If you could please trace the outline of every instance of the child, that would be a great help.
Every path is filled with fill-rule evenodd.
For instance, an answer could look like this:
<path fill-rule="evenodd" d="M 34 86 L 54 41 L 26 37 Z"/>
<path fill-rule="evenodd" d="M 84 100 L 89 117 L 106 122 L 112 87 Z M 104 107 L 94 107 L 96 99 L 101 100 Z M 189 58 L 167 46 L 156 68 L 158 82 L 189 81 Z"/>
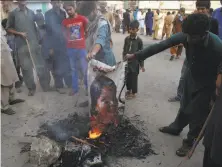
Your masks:
<path fill-rule="evenodd" d="M 142 69 L 142 72 L 145 72 L 144 64 L 143 61 L 140 62 L 136 60 L 130 60 L 127 62 L 128 68 L 127 75 L 127 79 L 126 83 L 127 89 L 126 97 L 127 99 L 131 99 L 136 97 L 138 80 L 138 76 L 140 68 Z M 138 51 L 143 49 L 143 43 L 141 39 L 137 35 L 138 29 L 139 31 L 139 22 L 136 20 L 135 20 L 131 22 L 129 26 L 129 31 L 130 35 L 125 38 L 123 52 L 123 58 L 124 58 L 126 54 L 134 53 Z"/>
<path fill-rule="evenodd" d="M 81 66 L 82 72 L 84 76 L 84 83 L 86 91 L 87 89 L 87 71 L 88 63 L 86 59 L 87 54 L 86 49 L 85 36 L 88 22 L 87 18 L 76 13 L 76 8 L 74 2 L 69 1 L 71 2 L 65 2 L 64 7 L 69 17 L 70 18 L 64 19 L 62 23 L 65 29 L 65 32 L 67 40 L 67 51 L 70 61 L 72 72 L 72 82 L 73 88 L 71 92 L 70 91 L 70 95 L 74 95 L 78 93 L 79 90 L 78 85 L 78 78 L 79 80 L 78 72 L 78 68 L 80 64 Z"/>

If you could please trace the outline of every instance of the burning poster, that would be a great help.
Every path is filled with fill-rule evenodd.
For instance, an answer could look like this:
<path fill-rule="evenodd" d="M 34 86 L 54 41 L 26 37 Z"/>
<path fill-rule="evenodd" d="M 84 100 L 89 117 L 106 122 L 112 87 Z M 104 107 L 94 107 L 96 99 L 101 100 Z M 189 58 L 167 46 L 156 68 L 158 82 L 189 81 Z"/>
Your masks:
<path fill-rule="evenodd" d="M 94 139 L 98 138 L 106 129 L 109 125 L 113 125 L 118 126 L 118 112 L 120 108 L 124 108 L 124 103 L 125 97 L 124 92 L 125 92 L 124 88 L 125 80 L 125 68 L 126 64 L 123 62 L 117 63 L 117 65 L 112 67 L 105 64 L 96 60 L 90 60 L 88 68 L 88 85 L 90 109 L 90 123 L 91 129 L 89 132 L 89 138 Z"/>

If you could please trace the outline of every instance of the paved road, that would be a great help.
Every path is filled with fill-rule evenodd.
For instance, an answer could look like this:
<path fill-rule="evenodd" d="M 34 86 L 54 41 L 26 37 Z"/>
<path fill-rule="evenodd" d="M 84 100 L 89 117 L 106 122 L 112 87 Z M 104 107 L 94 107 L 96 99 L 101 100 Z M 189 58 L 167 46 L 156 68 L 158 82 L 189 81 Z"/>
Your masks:
<path fill-rule="evenodd" d="M 124 167 L 176 167 L 177 165 L 182 159 L 175 156 L 175 151 L 181 144 L 182 138 L 187 134 L 187 129 L 178 137 L 174 137 L 162 134 L 158 132 L 158 127 L 169 124 L 175 117 L 179 107 L 179 103 L 168 103 L 167 100 L 170 96 L 175 95 L 181 68 L 183 62 L 184 56 L 180 59 L 172 62 L 169 61 L 169 52 L 168 50 L 150 58 L 145 61 L 146 72 L 140 73 L 139 80 L 139 92 L 137 98 L 126 103 L 127 107 L 125 114 L 130 117 L 138 115 L 141 120 L 145 122 L 145 127 L 144 132 L 150 137 L 154 150 L 160 155 L 151 156 L 144 160 L 128 159 L 121 159 L 114 163 L 113 167 L 119 166 Z M 74 106 L 77 97 L 70 97 L 67 95 L 59 95 L 55 92 L 45 93 L 38 91 L 34 97 L 26 97 L 27 91 L 24 86 L 24 93 L 19 94 L 18 96 L 27 99 L 25 104 L 14 106 L 14 108 L 17 112 L 17 114 L 13 116 L 2 115 L 2 166 L 7 167 L 30 167 L 30 165 L 24 165 L 27 161 L 28 156 L 26 153 L 21 155 L 19 152 L 22 145 L 18 143 L 19 140 L 23 140 L 22 137 L 25 133 L 29 135 L 35 135 L 35 133 L 41 123 L 55 119 L 60 119 L 65 117 L 70 113 L 77 112 L 87 114 L 87 110 L 76 108 Z M 114 51 L 118 61 L 121 60 L 121 56 L 124 39 L 126 35 L 118 34 L 113 33 Z M 192 159 L 183 166 L 196 167 L 201 167 L 202 162 L 203 149 L 201 145 L 200 145 Z M 143 36 L 144 44 L 149 45 L 157 41 L 152 41 L 150 37 Z M 80 96 L 79 101 L 83 101 L 85 97 Z"/>

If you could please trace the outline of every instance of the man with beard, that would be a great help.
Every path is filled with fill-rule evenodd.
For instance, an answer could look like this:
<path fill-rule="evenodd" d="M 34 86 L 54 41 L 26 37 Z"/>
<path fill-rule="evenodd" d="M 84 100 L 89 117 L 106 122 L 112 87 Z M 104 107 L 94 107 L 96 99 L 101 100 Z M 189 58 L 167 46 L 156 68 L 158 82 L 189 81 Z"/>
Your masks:
<path fill-rule="evenodd" d="M 210 28 L 210 32 L 214 33 L 214 34 L 218 35 L 218 24 L 217 20 L 209 16 L 209 12 L 211 4 L 210 1 L 204 1 L 198 0 L 196 3 L 196 9 L 194 13 L 198 13 L 205 14 L 208 16 L 210 17 Z M 177 95 L 168 99 L 169 102 L 176 102 L 181 100 L 183 93 L 184 82 L 185 78 L 184 78 L 186 71 L 187 67 L 187 63 L 186 59 L 185 59 L 182 67 L 180 81 L 179 80 L 179 85 L 177 89 Z"/>
<path fill-rule="evenodd" d="M 111 32 L 112 32 L 111 27 L 109 23 L 97 9 L 97 5 L 95 1 L 88 1 L 86 2 L 82 2 L 79 6 L 79 14 L 86 16 L 89 20 L 88 31 L 87 30 L 86 43 L 86 49 L 88 53 L 87 57 L 89 60 L 93 58 L 106 64 L 110 66 L 115 66 L 116 62 L 112 49 L 112 45 Z M 80 107 L 83 107 L 88 106 L 88 101 L 87 101 L 80 104 Z"/>
<path fill-rule="evenodd" d="M 46 34 L 44 38 L 43 45 L 43 53 L 45 58 L 47 62 L 47 64 L 54 78 L 55 85 L 56 91 L 60 93 L 60 94 L 64 94 L 65 92 L 63 89 L 64 86 L 63 81 L 64 80 L 66 85 L 71 88 L 72 81 L 71 80 L 71 71 L 69 62 L 66 50 L 66 43 L 62 27 L 62 22 L 66 17 L 66 13 L 60 7 L 61 4 L 60 1 L 52 0 L 51 3 L 53 7 L 53 8 L 46 12 L 45 14 Z"/>
<path fill-rule="evenodd" d="M 210 21 L 208 16 L 204 14 L 192 14 L 187 17 L 184 21 L 182 29 L 184 31 L 174 35 L 168 39 L 157 44 L 152 45 L 141 51 L 127 56 L 128 59 L 136 58 L 140 61 L 145 60 L 145 59 L 166 49 L 181 43 L 185 46 L 186 51 L 187 67 L 188 65 L 187 71 L 185 75 L 186 80 L 184 81 L 185 86 L 180 108 L 177 116 L 175 121 L 166 127 L 160 128 L 160 132 L 167 133 L 173 135 L 179 135 L 183 128 L 189 124 L 189 131 L 187 135 L 187 139 L 184 139 L 182 147 L 177 150 L 176 153 L 179 156 L 185 156 L 192 146 L 194 141 L 198 135 L 209 113 L 210 107 L 210 103 L 214 94 L 215 90 L 215 83 L 217 76 L 217 72 L 219 65 L 222 60 L 222 41 L 213 33 L 209 32 L 210 28 Z"/>
<path fill-rule="evenodd" d="M 8 33 L 10 33 L 14 34 L 16 38 L 15 38 L 17 50 L 18 52 L 18 57 L 21 67 L 24 81 L 29 91 L 28 96 L 33 96 L 35 93 L 36 89 L 36 85 L 34 80 L 33 69 L 33 62 L 35 65 L 37 74 L 43 91 L 47 91 L 48 89 L 48 85 L 47 81 L 49 77 L 49 72 L 47 71 L 43 57 L 41 55 L 41 48 L 39 44 L 39 38 L 36 25 L 36 21 L 34 12 L 26 7 L 27 0 L 21 0 L 19 1 L 18 2 L 18 8 L 17 8 L 10 13 L 8 18 L 7 25 L 6 29 Z M 32 60 L 31 58 L 32 55 Z"/>

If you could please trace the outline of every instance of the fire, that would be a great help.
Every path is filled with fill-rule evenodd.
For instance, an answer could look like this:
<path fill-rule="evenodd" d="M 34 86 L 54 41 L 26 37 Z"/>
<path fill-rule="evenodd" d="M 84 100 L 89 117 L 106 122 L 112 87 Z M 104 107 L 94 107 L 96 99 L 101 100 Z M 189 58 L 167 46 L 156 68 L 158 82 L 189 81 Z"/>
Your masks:
<path fill-rule="evenodd" d="M 90 130 L 89 133 L 89 138 L 91 139 L 95 139 L 99 138 L 102 134 L 100 130 L 98 129 L 92 129 L 94 130 Z"/>

